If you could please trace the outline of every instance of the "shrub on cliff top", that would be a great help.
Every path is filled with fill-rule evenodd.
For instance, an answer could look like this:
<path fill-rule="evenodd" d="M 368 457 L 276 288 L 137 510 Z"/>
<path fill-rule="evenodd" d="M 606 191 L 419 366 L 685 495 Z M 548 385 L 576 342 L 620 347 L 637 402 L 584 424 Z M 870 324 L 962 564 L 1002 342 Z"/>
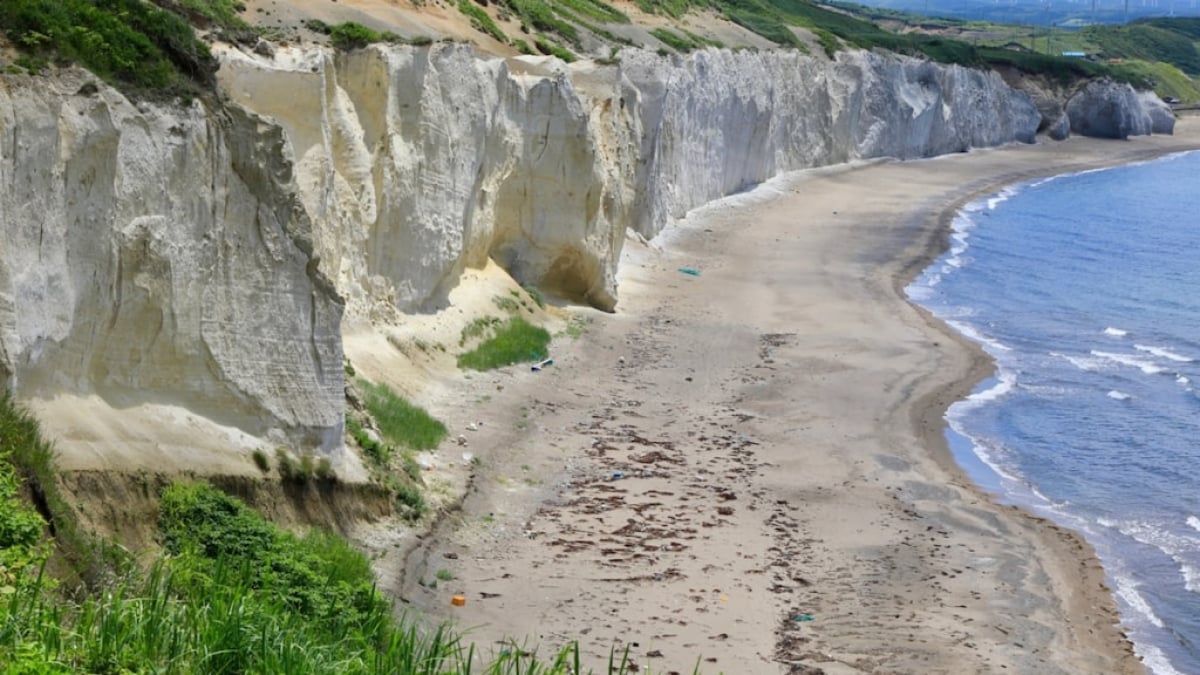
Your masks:
<path fill-rule="evenodd" d="M 9 38 L 21 49 L 36 56 L 49 56 L 80 64 L 107 81 L 158 90 L 184 84 L 188 80 L 207 86 L 213 84 L 216 64 L 207 46 L 197 38 L 190 24 L 178 15 L 141 0 L 3 0 L 0 4 L 0 22 Z"/>
<path fill-rule="evenodd" d="M 346 50 L 358 49 L 383 40 L 382 34 L 358 23 L 352 22 L 347 22 L 331 27 L 329 32 L 331 43 L 335 48 Z"/>

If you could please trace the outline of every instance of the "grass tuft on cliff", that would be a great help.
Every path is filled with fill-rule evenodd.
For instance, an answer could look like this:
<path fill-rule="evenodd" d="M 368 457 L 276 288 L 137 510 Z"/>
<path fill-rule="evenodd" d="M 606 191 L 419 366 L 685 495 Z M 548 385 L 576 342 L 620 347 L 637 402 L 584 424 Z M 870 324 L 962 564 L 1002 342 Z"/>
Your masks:
<path fill-rule="evenodd" d="M 457 363 L 460 368 L 484 371 L 522 362 L 538 361 L 546 357 L 551 336 L 545 329 L 531 324 L 522 317 L 517 316 L 497 324 L 488 324 L 492 334 L 475 348 L 458 356 Z"/>
<path fill-rule="evenodd" d="M 430 415 L 427 411 L 407 401 L 385 384 L 375 383 L 360 379 L 357 384 L 363 392 L 367 409 L 375 420 L 383 437 L 392 443 L 416 450 L 434 450 L 446 436 L 447 430 L 444 424 Z"/>

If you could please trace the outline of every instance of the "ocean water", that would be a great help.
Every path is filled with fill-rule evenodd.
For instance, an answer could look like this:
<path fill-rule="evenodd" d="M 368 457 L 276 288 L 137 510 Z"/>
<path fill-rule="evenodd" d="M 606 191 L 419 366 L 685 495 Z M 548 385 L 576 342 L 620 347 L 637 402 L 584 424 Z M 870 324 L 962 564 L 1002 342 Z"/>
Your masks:
<path fill-rule="evenodd" d="M 1200 673 L 1200 152 L 1179 154 L 1142 164 L 1054 177 L 1012 187 L 968 205 L 956 218 L 951 248 L 908 287 L 908 296 L 984 347 L 997 362 L 997 374 L 947 412 L 951 448 L 974 479 L 1005 501 L 1019 504 L 1084 533 L 1102 559 L 1136 650 L 1154 674 Z"/>

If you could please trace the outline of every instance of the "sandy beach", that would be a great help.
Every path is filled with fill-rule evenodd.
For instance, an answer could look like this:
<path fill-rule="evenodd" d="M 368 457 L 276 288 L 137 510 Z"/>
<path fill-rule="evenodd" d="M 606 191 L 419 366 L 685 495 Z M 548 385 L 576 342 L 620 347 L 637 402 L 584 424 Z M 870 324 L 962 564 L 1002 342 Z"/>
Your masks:
<path fill-rule="evenodd" d="M 601 671 L 612 649 L 655 673 L 974 673 L 1135 673 L 1143 669 L 1120 630 L 1115 604 L 1091 549 L 1077 534 L 993 500 L 970 483 L 955 464 L 943 441 L 944 409 L 991 371 L 987 356 L 904 299 L 903 287 L 944 248 L 950 219 L 963 203 L 1014 182 L 1200 147 L 1200 118 L 1184 118 L 1174 136 L 1112 141 L 1081 139 L 979 151 L 923 161 L 844 166 L 792 175 L 696 212 L 652 243 L 626 242 L 617 314 L 586 313 L 582 336 L 555 339 L 553 365 L 537 373 L 524 366 L 450 383 L 439 396 L 455 430 L 474 422 L 468 446 L 479 463 L 462 507 L 445 518 L 383 585 L 437 619 L 451 619 L 481 645 L 500 651 L 506 638 L 545 654 L 577 639 L 589 666 Z M 468 597 L 464 607 L 449 604 L 456 591 Z"/>

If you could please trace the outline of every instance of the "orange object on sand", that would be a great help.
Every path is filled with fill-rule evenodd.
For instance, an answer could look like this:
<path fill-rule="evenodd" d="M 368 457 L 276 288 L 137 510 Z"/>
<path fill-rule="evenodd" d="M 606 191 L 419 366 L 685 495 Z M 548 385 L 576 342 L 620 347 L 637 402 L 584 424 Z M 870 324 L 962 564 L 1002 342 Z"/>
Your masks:
<path fill-rule="evenodd" d="M 466 605 L 466 599 L 465 595 L 459 594 L 455 594 L 451 599 L 451 605 L 460 607 Z"/>

